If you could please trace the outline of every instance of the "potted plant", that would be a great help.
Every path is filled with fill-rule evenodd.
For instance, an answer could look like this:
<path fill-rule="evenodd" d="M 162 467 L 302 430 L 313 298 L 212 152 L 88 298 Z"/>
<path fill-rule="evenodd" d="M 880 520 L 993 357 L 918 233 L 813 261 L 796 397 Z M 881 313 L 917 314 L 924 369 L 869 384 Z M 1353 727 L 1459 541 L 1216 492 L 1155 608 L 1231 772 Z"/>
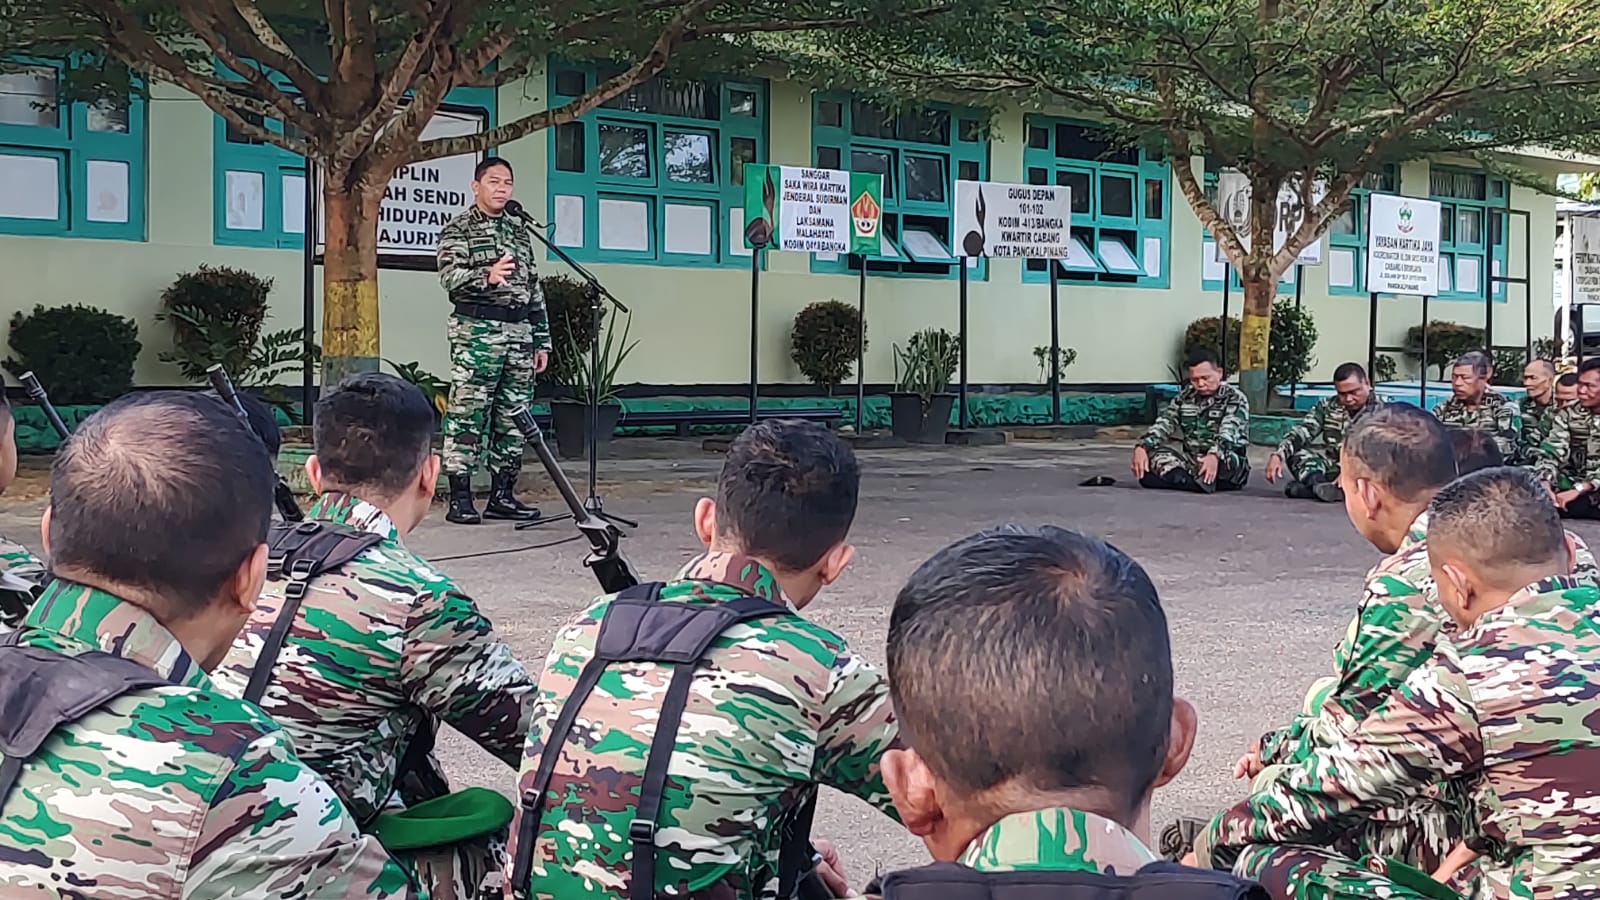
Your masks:
<path fill-rule="evenodd" d="M 615 378 L 622 364 L 638 343 L 627 341 L 632 322 L 630 316 L 625 318 L 619 340 L 614 327 L 615 317 L 606 323 L 600 352 L 598 379 L 594 379 L 594 362 L 587 347 L 580 347 L 571 332 L 567 333 L 560 349 L 573 364 L 561 369 L 559 384 L 565 395 L 551 400 L 552 424 L 556 433 L 558 454 L 564 458 L 575 459 L 585 456 L 591 436 L 599 446 L 610 442 L 623 409 L 614 390 Z M 592 396 L 599 402 L 598 433 L 590 436 L 589 403 Z"/>
<path fill-rule="evenodd" d="M 955 399 L 947 390 L 959 364 L 959 347 L 956 337 L 946 330 L 929 328 L 913 334 L 904 349 L 895 344 L 896 391 L 890 394 L 892 432 L 895 437 L 913 443 L 944 444 Z"/>

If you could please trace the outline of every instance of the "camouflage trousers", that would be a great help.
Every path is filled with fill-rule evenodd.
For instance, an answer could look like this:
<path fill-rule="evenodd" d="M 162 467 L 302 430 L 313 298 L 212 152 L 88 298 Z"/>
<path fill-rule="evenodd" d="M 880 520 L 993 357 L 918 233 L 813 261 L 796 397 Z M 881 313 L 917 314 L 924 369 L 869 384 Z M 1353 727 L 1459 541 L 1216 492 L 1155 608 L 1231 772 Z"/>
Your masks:
<path fill-rule="evenodd" d="M 1252 845 L 1243 849 L 1233 868 L 1234 875 L 1259 882 L 1274 900 L 1426 900 L 1436 896 L 1390 878 L 1385 860 L 1375 857 L 1357 859 L 1319 848 L 1295 845 Z M 1465 867 L 1441 887 L 1463 900 L 1492 900 L 1498 895 L 1475 864 Z M 1419 870 L 1425 875 L 1431 874 L 1432 869 Z"/>
<path fill-rule="evenodd" d="M 506 863 L 508 831 L 485 838 L 441 847 L 391 852 L 391 856 L 407 870 L 420 890 L 419 900 L 477 900 L 481 895 L 480 888 L 487 876 L 499 872 Z"/>
<path fill-rule="evenodd" d="M 1312 450 L 1302 450 L 1291 455 L 1285 462 L 1293 480 L 1308 485 L 1321 481 L 1335 482 L 1339 473 L 1336 461 L 1330 461 L 1324 452 Z"/>
<path fill-rule="evenodd" d="M 1200 466 L 1196 458 L 1184 449 L 1163 445 L 1148 451 L 1149 471 L 1140 482 L 1146 488 L 1185 490 L 1207 492 L 1198 482 Z M 1238 490 L 1244 486 L 1249 476 L 1248 461 L 1235 454 L 1224 452 L 1219 455 L 1218 469 L 1214 486 L 1217 491 Z"/>
<path fill-rule="evenodd" d="M 451 359 L 451 388 L 442 428 L 444 438 L 441 468 L 448 475 L 469 475 L 483 463 L 493 472 L 520 473 L 525 439 L 509 418 L 514 409 L 532 403 L 535 377 L 532 325 L 528 323 L 507 323 L 450 315 L 447 329 Z"/>

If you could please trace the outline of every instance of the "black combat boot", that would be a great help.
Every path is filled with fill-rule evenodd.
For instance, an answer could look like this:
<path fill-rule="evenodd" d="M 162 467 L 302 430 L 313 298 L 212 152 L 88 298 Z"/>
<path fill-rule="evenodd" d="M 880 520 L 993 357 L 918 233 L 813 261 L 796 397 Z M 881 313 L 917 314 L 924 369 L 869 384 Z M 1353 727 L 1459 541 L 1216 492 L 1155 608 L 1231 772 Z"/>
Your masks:
<path fill-rule="evenodd" d="M 482 520 L 474 504 L 471 488 L 470 475 L 448 475 L 449 491 L 449 506 L 445 519 L 451 523 L 472 525 L 480 524 Z"/>
<path fill-rule="evenodd" d="M 540 509 L 521 502 L 512 494 L 517 476 L 515 472 L 506 471 L 493 474 L 491 491 L 484 512 L 486 519 L 528 521 L 540 518 Z"/>
<path fill-rule="evenodd" d="M 1315 499 L 1325 503 L 1343 503 L 1344 495 L 1336 482 L 1323 473 L 1318 473 L 1308 477 L 1307 482 Z"/>
<path fill-rule="evenodd" d="M 1291 481 L 1285 489 L 1285 496 L 1291 499 L 1309 500 L 1315 498 L 1313 485 L 1299 481 Z"/>

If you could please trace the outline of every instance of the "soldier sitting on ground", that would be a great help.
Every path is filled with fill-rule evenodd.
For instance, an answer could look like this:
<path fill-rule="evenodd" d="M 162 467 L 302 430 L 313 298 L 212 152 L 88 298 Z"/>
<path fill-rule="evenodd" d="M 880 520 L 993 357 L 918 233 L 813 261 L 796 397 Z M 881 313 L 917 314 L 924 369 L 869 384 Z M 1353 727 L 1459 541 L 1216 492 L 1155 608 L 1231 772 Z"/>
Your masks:
<path fill-rule="evenodd" d="M 1064 529 L 1009 526 L 982 532 L 943 549 L 919 568 L 898 594 L 891 616 L 886 654 L 894 706 L 908 748 L 885 753 L 883 771 L 904 824 L 927 845 L 935 864 L 883 876 L 882 895 L 889 900 L 966 896 L 1092 898 L 1117 896 L 1142 884 L 1149 895 L 1200 900 L 1262 897 L 1261 888 L 1241 880 L 1163 862 L 1149 847 L 1148 824 L 1152 792 L 1175 778 L 1188 760 L 1197 729 L 1195 708 L 1174 696 L 1168 627 L 1155 587 L 1140 565 L 1102 540 Z"/>
<path fill-rule="evenodd" d="M 1530 465 L 1538 447 L 1543 443 L 1550 431 L 1560 405 L 1556 402 L 1555 391 L 1556 368 L 1549 360 L 1535 359 L 1526 364 L 1522 377 L 1526 394 L 1518 403 L 1519 413 L 1522 419 L 1522 427 L 1516 457 L 1507 461 L 1513 464 Z"/>
<path fill-rule="evenodd" d="M 602 598 L 558 633 L 539 682 L 539 706 L 517 792 L 523 798 L 512 833 L 511 889 L 535 898 L 703 897 L 736 900 L 788 896 L 797 844 L 803 866 L 811 863 L 804 847 L 818 784 L 829 785 L 894 814 L 878 763 L 897 738 L 886 681 L 837 634 L 801 616 L 820 591 L 843 573 L 855 553 L 846 540 L 858 504 L 859 468 L 851 449 L 827 429 L 806 422 L 771 420 L 749 426 L 729 448 L 714 500 L 701 499 L 693 512 L 695 532 L 708 549 L 667 584 L 640 585 Z"/>
<path fill-rule="evenodd" d="M 270 573 L 260 602 L 217 674 L 219 686 L 256 703 L 291 733 L 299 756 L 331 782 L 364 829 L 374 831 L 428 890 L 431 900 L 473 898 L 485 878 L 499 872 L 511 808 L 496 795 L 471 790 L 453 795 L 432 753 L 434 733 L 441 721 L 514 768 L 534 709 L 533 680 L 476 605 L 452 580 L 406 547 L 402 539 L 426 518 L 434 497 L 440 463 L 431 450 L 435 410 L 417 388 L 392 375 L 372 373 L 350 376 L 318 400 L 314 420 L 315 453 L 305 465 L 317 498 L 300 526 L 280 526 L 273 536 L 274 552 L 284 554 Z M 470 815 L 474 820 L 455 830 L 433 820 L 438 816 Z"/>
<path fill-rule="evenodd" d="M 1204 493 L 1239 490 L 1249 478 L 1249 406 L 1244 393 L 1224 381 L 1224 371 L 1213 353 L 1202 348 L 1191 353 L 1185 362 L 1188 383 L 1160 415 L 1133 451 L 1131 467 L 1134 476 L 1145 488 L 1186 490 Z"/>
<path fill-rule="evenodd" d="M 292 754 L 290 738 L 256 707 L 218 693 L 206 674 L 222 658 L 255 603 L 267 564 L 273 471 L 259 440 L 217 402 L 192 393 L 142 392 L 115 401 L 81 423 L 55 459 L 42 528 L 54 575 L 21 629 L 0 643 L 0 835 L 0 896 L 411 898 L 405 875 L 375 838 L 363 836 L 336 793 Z"/>
<path fill-rule="evenodd" d="M 1374 393 L 1366 372 L 1358 363 L 1348 362 L 1336 368 L 1333 375 L 1335 396 L 1318 401 L 1311 409 L 1287 434 L 1269 460 L 1265 472 L 1268 481 L 1275 484 L 1282 476 L 1286 465 L 1291 479 L 1285 490 L 1286 496 L 1296 499 L 1318 499 L 1328 503 L 1340 502 L 1343 498 L 1338 485 L 1338 454 L 1340 445 L 1351 424 L 1383 404 Z"/>
<path fill-rule="evenodd" d="M 1600 518 L 1600 493 L 1600 432 L 1596 427 L 1596 419 L 1600 414 L 1600 357 L 1584 360 L 1577 371 L 1577 402 L 1557 411 L 1550 429 L 1537 449 L 1531 454 L 1530 467 L 1549 488 L 1563 516 L 1571 518 Z"/>
<path fill-rule="evenodd" d="M 1424 894 L 1393 879 L 1381 860 L 1362 860 L 1312 847 L 1390 804 L 1426 794 L 1443 779 L 1480 782 L 1472 815 L 1483 836 L 1467 844 L 1493 860 L 1487 868 L 1498 897 L 1591 898 L 1600 879 L 1600 824 L 1592 813 L 1600 802 L 1600 738 L 1592 724 L 1600 715 L 1600 660 L 1594 622 L 1600 615 L 1600 589 L 1592 579 L 1574 575 L 1573 548 L 1540 482 L 1524 469 L 1504 467 L 1475 472 L 1442 489 L 1431 502 L 1427 553 L 1440 604 L 1454 622 L 1456 632 L 1369 715 L 1346 718 L 1336 739 L 1295 764 L 1273 773 L 1248 799 L 1221 815 L 1204 845 L 1197 844 L 1198 861 L 1259 879 L 1275 897 L 1308 900 L 1336 897 L 1420 898 Z"/>
<path fill-rule="evenodd" d="M 1452 396 L 1434 407 L 1433 414 L 1447 426 L 1485 431 L 1494 437 L 1504 459 L 1516 459 L 1523 426 L 1521 413 L 1517 404 L 1489 386 L 1492 371 L 1490 355 L 1480 351 L 1471 351 L 1455 360 L 1451 374 Z"/>

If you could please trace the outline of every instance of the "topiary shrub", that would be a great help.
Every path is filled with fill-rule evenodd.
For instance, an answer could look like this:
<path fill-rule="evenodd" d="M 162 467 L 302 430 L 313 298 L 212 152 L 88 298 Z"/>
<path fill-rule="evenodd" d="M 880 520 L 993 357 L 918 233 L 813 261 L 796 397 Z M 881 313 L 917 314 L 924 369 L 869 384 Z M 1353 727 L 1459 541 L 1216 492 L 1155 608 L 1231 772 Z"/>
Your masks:
<path fill-rule="evenodd" d="M 1269 390 L 1298 381 L 1316 365 L 1313 351 L 1318 335 L 1313 316 L 1303 309 L 1297 310 L 1290 300 L 1279 300 L 1274 304 L 1269 335 L 1268 374 Z M 1242 325 L 1240 318 L 1229 316 L 1227 326 L 1227 346 L 1222 349 L 1221 316 L 1210 316 L 1193 321 L 1186 330 L 1175 370 L 1183 377 L 1182 361 L 1191 351 L 1204 347 L 1222 358 L 1225 371 L 1230 374 L 1237 372 L 1239 341 Z"/>
<path fill-rule="evenodd" d="M 830 396 L 834 387 L 844 382 L 852 373 L 859 354 L 865 350 L 866 344 L 861 319 L 857 308 L 836 300 L 811 303 L 795 316 L 791 337 L 791 357 L 802 373 L 814 384 L 823 386 Z"/>
<path fill-rule="evenodd" d="M 10 318 L 9 343 L 16 356 L 4 360 L 4 368 L 16 377 L 32 370 L 57 405 L 107 403 L 132 389 L 134 364 L 142 348 L 135 321 L 94 307 L 75 305 L 47 308 L 39 304 L 30 315 L 19 311 Z"/>
<path fill-rule="evenodd" d="M 1422 345 L 1423 325 L 1410 326 L 1406 333 L 1405 352 L 1410 359 L 1421 361 L 1424 367 L 1436 367 L 1440 381 L 1448 377 L 1447 370 L 1460 355 L 1470 351 L 1484 349 L 1484 329 L 1458 323 L 1435 320 L 1427 324 L 1428 346 L 1428 359 L 1422 360 Z"/>
<path fill-rule="evenodd" d="M 555 275 L 541 278 L 540 282 L 544 295 L 553 349 L 547 368 L 537 376 L 537 383 L 543 385 L 569 385 L 578 377 L 577 368 L 583 364 L 584 357 L 575 357 L 562 349 L 574 345 L 584 354 L 588 354 L 594 334 L 586 283 L 566 276 Z M 602 299 L 601 320 L 603 328 L 608 308 Z"/>
<path fill-rule="evenodd" d="M 173 329 L 173 352 L 160 354 L 160 360 L 178 365 L 184 377 L 192 381 L 205 381 L 207 368 L 219 363 L 236 379 L 243 379 L 260 339 L 274 281 L 240 269 L 201 265 L 196 271 L 182 274 L 161 295 L 161 310 L 156 317 L 157 321 L 170 323 Z"/>
<path fill-rule="evenodd" d="M 1523 370 L 1529 361 L 1528 355 L 1524 350 L 1515 348 L 1496 349 L 1492 354 L 1492 370 L 1491 383 L 1498 386 L 1521 386 Z"/>
<path fill-rule="evenodd" d="M 1398 379 L 1398 366 L 1394 358 L 1388 354 L 1378 354 L 1373 362 L 1373 372 L 1368 375 L 1374 383 L 1391 382 Z"/>
<path fill-rule="evenodd" d="M 1230 316 L 1227 321 L 1227 346 L 1222 348 L 1221 316 L 1210 316 L 1193 321 L 1186 329 L 1178 357 L 1176 368 L 1180 382 L 1186 375 L 1182 362 L 1193 351 L 1201 348 L 1208 349 L 1222 361 L 1225 373 L 1237 373 L 1239 337 L 1242 325 L 1238 317 Z"/>

